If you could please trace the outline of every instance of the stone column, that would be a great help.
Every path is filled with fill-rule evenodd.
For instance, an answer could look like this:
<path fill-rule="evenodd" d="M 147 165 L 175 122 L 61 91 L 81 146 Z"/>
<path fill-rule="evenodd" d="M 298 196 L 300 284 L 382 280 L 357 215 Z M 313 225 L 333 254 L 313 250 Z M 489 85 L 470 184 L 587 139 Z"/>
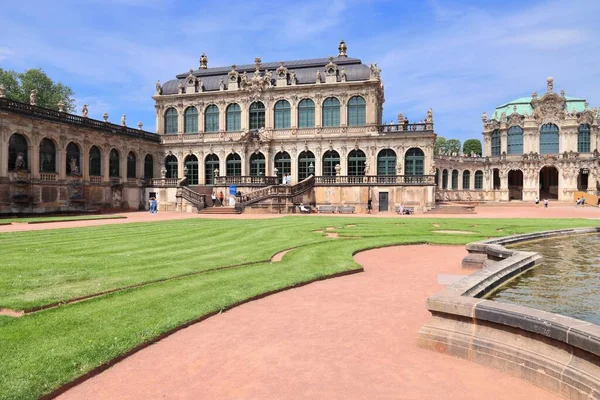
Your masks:
<path fill-rule="evenodd" d="M 58 179 L 62 180 L 66 179 L 66 148 L 61 146 L 61 147 L 57 149 L 57 165 Z"/>
<path fill-rule="evenodd" d="M 298 104 L 301 99 L 299 101 L 295 101 L 291 103 L 290 118 L 290 127 L 293 128 L 297 128 L 298 126 Z"/>
<path fill-rule="evenodd" d="M 250 158 L 247 154 L 247 150 L 244 150 L 242 154 L 240 154 L 241 160 L 241 176 L 245 176 L 249 175 L 249 162 Z"/>
<path fill-rule="evenodd" d="M 343 99 L 340 103 L 340 126 L 343 127 L 347 126 L 347 99 Z"/>
<path fill-rule="evenodd" d="M 296 183 L 298 179 L 298 154 L 295 155 L 291 154 L 291 178 L 292 184 Z"/>
<path fill-rule="evenodd" d="M 164 128 L 163 123 L 164 119 L 162 115 L 162 109 L 159 105 L 155 105 L 156 115 L 155 133 L 162 134 L 164 133 Z"/>
<path fill-rule="evenodd" d="M 316 154 L 315 155 L 315 173 L 314 171 L 315 176 L 322 176 L 323 174 L 323 170 L 322 153 L 320 156 Z"/>
<path fill-rule="evenodd" d="M 322 127 L 322 100 L 318 100 L 316 101 L 315 102 L 315 127 Z"/>
<path fill-rule="evenodd" d="M 222 104 L 219 104 L 219 132 L 225 132 L 226 130 L 226 105 Z"/>
<path fill-rule="evenodd" d="M 106 146 L 103 150 L 101 156 L 102 161 L 101 166 L 102 169 L 103 181 L 106 182 L 110 181 L 109 166 L 109 161 L 110 147 Z"/>
<path fill-rule="evenodd" d="M 84 143 L 82 146 L 80 156 L 80 171 L 85 182 L 89 182 L 90 178 L 89 173 L 89 154 L 90 146 Z"/>
<path fill-rule="evenodd" d="M 219 166 L 220 164 L 219 171 L 219 176 L 226 176 L 226 163 L 227 155 L 229 154 L 224 154 L 223 156 L 219 155 Z M 214 172 L 213 170 L 213 174 L 214 176 Z"/>
<path fill-rule="evenodd" d="M 120 173 L 121 181 L 122 183 L 127 181 L 127 160 L 128 152 L 125 150 L 121 150 L 119 151 L 120 155 Z"/>
<path fill-rule="evenodd" d="M 242 102 L 244 103 L 240 103 L 241 113 L 241 122 L 240 126 L 242 131 L 247 131 L 249 128 L 249 112 L 248 108 L 249 106 L 247 102 Z"/>
<path fill-rule="evenodd" d="M 1 130 L 0 133 L 0 161 L 0 173 L 0 177 L 7 177 L 8 175 L 8 142 L 3 141 L 3 138 L 9 135 L 5 135 Z"/>
<path fill-rule="evenodd" d="M 504 129 L 500 131 L 501 141 L 501 151 L 500 149 L 501 155 L 504 151 L 506 154 L 508 153 L 507 148 L 507 131 Z"/>
<path fill-rule="evenodd" d="M 273 129 L 273 112 L 274 114 L 273 106 L 272 102 L 268 101 L 267 101 L 263 104 L 265 104 L 265 129 Z"/>
<path fill-rule="evenodd" d="M 177 110 L 178 114 L 178 128 L 177 132 L 180 134 L 184 132 L 184 116 L 183 109 L 180 109 L 178 106 Z"/>
<path fill-rule="evenodd" d="M 185 156 L 182 151 L 177 154 L 178 164 L 178 174 L 177 178 L 180 179 L 184 178 L 184 172 L 183 174 L 184 168 L 184 162 Z"/>
<path fill-rule="evenodd" d="M 27 164 L 31 172 L 32 178 L 36 179 L 40 179 L 39 150 L 39 141 L 32 138 L 30 147 L 29 145 L 28 147 L 29 159 Z"/>
<path fill-rule="evenodd" d="M 463 184 L 463 179 L 464 170 L 459 170 L 457 186 L 457 190 L 462 190 L 464 189 Z"/>
<path fill-rule="evenodd" d="M 205 130 L 204 112 L 204 108 L 202 108 L 198 107 L 198 132 L 204 132 Z"/>
<path fill-rule="evenodd" d="M 265 156 L 265 176 L 270 176 L 273 169 L 271 159 L 271 151 L 270 147 L 267 147 L 264 154 Z"/>
<path fill-rule="evenodd" d="M 198 159 L 198 182 L 201 186 L 206 184 L 205 174 L 205 170 L 204 153 L 200 153 L 202 154 L 196 154 L 196 155 Z"/>

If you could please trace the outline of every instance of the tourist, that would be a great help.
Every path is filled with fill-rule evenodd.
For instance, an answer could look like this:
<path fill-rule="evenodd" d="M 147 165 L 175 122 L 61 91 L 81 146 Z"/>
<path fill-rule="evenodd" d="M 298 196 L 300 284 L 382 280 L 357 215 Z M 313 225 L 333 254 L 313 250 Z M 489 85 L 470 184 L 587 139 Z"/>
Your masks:
<path fill-rule="evenodd" d="M 212 196 L 211 194 L 212 206 L 215 207 L 216 201 L 217 199 L 216 192 L 213 191 Z"/>
<path fill-rule="evenodd" d="M 544 206 L 544 208 L 548 208 L 548 200 L 546 199 L 543 200 Z"/>
<path fill-rule="evenodd" d="M 305 207 L 302 202 L 299 207 L 299 208 L 302 214 L 303 213 L 310 213 L 310 209 Z"/>
<path fill-rule="evenodd" d="M 537 195 L 535 201 L 536 209 L 539 205 L 539 203 L 540 201 L 538 196 Z"/>
<path fill-rule="evenodd" d="M 581 199 L 581 203 L 582 207 L 585 206 L 585 197 L 582 197 Z"/>
<path fill-rule="evenodd" d="M 149 210 L 150 214 L 154 214 L 154 199 L 152 196 L 149 200 Z"/>
<path fill-rule="evenodd" d="M 372 208 L 372 199 L 370 198 L 369 197 L 367 205 L 368 213 L 369 214 L 371 214 Z"/>
<path fill-rule="evenodd" d="M 223 207 L 224 203 L 224 195 L 222 191 L 220 191 L 219 195 L 219 199 L 221 207 Z"/>
<path fill-rule="evenodd" d="M 581 203 L 581 202 L 580 198 L 577 198 L 576 203 L 576 207 L 580 205 Z"/>

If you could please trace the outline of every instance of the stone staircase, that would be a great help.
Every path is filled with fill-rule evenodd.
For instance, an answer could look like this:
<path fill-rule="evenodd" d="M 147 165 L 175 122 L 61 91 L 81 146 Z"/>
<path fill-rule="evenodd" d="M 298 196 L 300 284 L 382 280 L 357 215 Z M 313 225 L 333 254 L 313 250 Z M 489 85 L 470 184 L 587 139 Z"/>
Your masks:
<path fill-rule="evenodd" d="M 236 215 L 241 213 L 240 211 L 235 208 L 230 206 L 226 206 L 222 207 L 218 206 L 214 207 L 210 206 L 199 211 L 198 213 L 204 215 Z"/>

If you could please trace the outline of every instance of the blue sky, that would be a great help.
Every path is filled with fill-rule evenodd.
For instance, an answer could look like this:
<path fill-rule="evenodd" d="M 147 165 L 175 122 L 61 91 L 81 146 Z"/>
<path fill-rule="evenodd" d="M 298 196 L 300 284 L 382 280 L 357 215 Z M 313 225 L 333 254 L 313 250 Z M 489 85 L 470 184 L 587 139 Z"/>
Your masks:
<path fill-rule="evenodd" d="M 388 121 L 401 112 L 412 120 L 424 119 L 427 108 L 433 107 L 437 135 L 463 140 L 481 137 L 481 113 L 515 98 L 545 91 L 545 77 L 554 76 L 556 90 L 564 89 L 568 96 L 585 97 L 593 107 L 600 106 L 600 0 L 467 1 L 463 0 L 394 1 L 344 0 L 261 1 L 87 0 L 23 1 L 4 2 L 0 19 L 0 67 L 10 69 L 42 68 L 54 79 L 69 85 L 75 90 L 78 106 L 89 104 L 90 116 L 99 119 L 106 110 L 114 123 L 125 113 L 130 127 L 142 120 L 145 129 L 155 131 L 153 96 L 155 80 L 167 81 L 197 65 L 200 54 L 206 52 L 211 67 L 250 63 L 259 55 L 264 62 L 272 61 L 336 56 L 339 39 L 344 38 L 348 45 L 348 55 L 362 59 L 364 63 L 379 62 L 385 87 L 384 120 Z"/>

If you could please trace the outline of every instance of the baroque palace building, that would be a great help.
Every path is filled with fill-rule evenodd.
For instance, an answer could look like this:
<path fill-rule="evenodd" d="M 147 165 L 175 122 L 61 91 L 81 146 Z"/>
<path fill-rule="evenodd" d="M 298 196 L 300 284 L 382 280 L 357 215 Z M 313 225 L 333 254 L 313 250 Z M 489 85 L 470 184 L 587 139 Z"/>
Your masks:
<path fill-rule="evenodd" d="M 599 129 L 600 109 L 591 109 L 585 99 L 566 96 L 564 91 L 555 93 L 553 78 L 547 78 L 547 92 L 540 96 L 535 92 L 529 97 L 523 97 L 497 107 L 489 119 L 485 112 L 482 116 L 483 128 L 483 157 L 447 155 L 436 156 L 437 200 L 494 201 L 549 199 L 568 201 L 584 194 L 596 194 L 600 187 L 600 159 L 598 150 L 600 142 Z"/>
<path fill-rule="evenodd" d="M 160 209 L 186 211 L 201 209 L 212 192 L 223 192 L 228 202 L 245 211 L 291 212 L 298 203 L 343 206 L 361 211 L 372 198 L 375 210 L 388 211 L 401 204 L 423 211 L 434 207 L 435 193 L 433 150 L 435 139 L 431 109 L 420 122 L 409 121 L 399 113 L 397 123 L 382 124 L 384 90 L 378 64 L 364 65 L 360 59 L 348 57 L 346 42 L 340 41 L 337 57 L 267 63 L 256 57 L 254 64 L 209 68 L 207 57 L 202 53 L 199 67 L 162 84 L 157 82 L 155 96 L 157 134 L 127 127 L 124 114 L 120 125 L 88 118 L 86 106 L 79 116 L 37 107 L 33 92 L 31 105 L 0 98 L 0 180 L 3 196 L 0 200 L 0 212 L 58 211 L 95 208 L 145 208 L 149 197 L 157 197 Z M 291 176 L 291 184 L 281 185 L 283 175 Z"/>

